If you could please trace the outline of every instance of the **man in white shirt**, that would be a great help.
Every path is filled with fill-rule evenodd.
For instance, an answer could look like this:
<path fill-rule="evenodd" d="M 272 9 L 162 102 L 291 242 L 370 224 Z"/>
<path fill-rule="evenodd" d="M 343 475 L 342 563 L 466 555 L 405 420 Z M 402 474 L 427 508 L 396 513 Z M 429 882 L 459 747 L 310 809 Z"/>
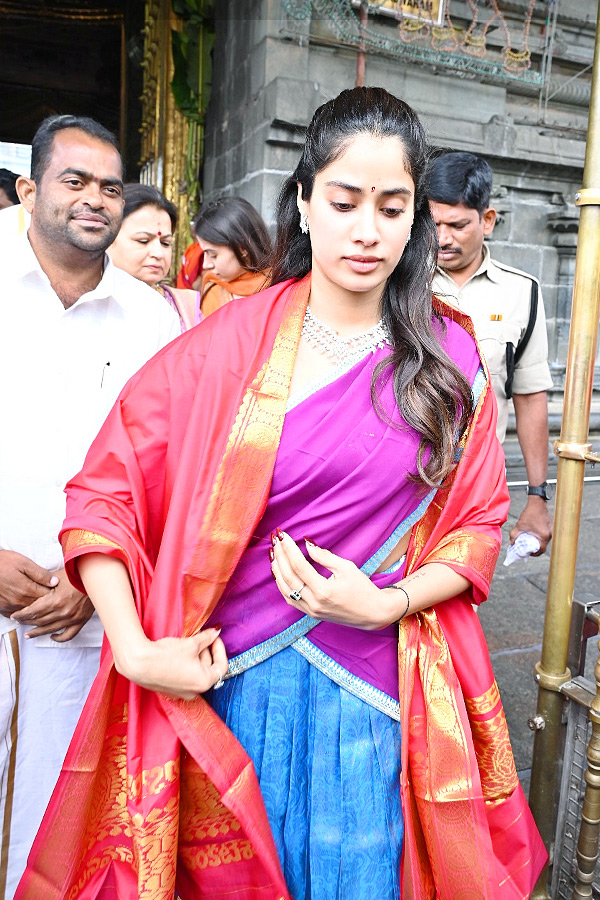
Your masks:
<path fill-rule="evenodd" d="M 89 600 L 73 588 L 65 576 L 58 534 L 65 512 L 64 485 L 82 464 L 88 448 L 125 382 L 156 352 L 180 332 L 177 316 L 157 292 L 113 266 L 105 252 L 118 232 L 122 218 L 122 161 L 113 135 L 91 119 L 59 115 L 43 121 L 33 141 L 31 178 L 20 178 L 16 185 L 24 208 L 31 216 L 29 229 L 2 244 L 0 274 L 0 600 L 0 811 L 3 826 L 0 853 L 0 898 L 11 900 L 26 863 L 27 855 L 55 783 L 78 718 L 98 666 L 102 629 Z"/>
<path fill-rule="evenodd" d="M 493 233 L 497 212 L 490 205 L 493 174 L 490 165 L 482 158 L 467 152 L 447 152 L 431 161 L 428 173 L 427 193 L 438 234 L 438 267 L 433 284 L 434 292 L 454 303 L 471 317 L 477 337 L 488 366 L 498 405 L 498 437 L 501 442 L 505 439 L 510 396 L 514 404 L 517 433 L 529 481 L 527 502 L 510 534 L 511 543 L 523 532 L 533 533 L 540 541 L 540 553 L 544 553 L 552 532 L 551 518 L 547 508 L 548 421 L 546 391 L 553 386 L 548 361 L 546 322 L 539 283 L 530 275 L 492 259 L 484 240 Z"/>

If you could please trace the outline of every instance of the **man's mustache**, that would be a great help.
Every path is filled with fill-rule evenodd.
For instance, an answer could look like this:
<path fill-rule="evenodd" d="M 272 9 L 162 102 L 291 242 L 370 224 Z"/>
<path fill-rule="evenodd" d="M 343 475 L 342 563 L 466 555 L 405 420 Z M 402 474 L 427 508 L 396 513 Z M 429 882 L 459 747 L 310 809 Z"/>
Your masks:
<path fill-rule="evenodd" d="M 69 219 L 76 219 L 79 217 L 84 217 L 89 219 L 96 220 L 101 223 L 108 225 L 109 221 L 105 215 L 88 209 L 82 208 L 84 209 L 72 210 Z"/>

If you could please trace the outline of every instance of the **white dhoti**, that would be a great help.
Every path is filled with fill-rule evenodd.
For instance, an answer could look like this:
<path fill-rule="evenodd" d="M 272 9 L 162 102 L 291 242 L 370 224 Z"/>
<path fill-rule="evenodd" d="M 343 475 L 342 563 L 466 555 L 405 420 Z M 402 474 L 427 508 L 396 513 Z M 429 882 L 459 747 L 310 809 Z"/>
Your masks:
<path fill-rule="evenodd" d="M 0 821 L 2 826 L 0 850 L 0 899 L 9 896 L 5 893 L 7 876 L 10 827 L 14 797 L 14 785 L 16 762 L 16 746 L 17 724 L 19 659 L 17 632 L 13 630 L 0 636 Z"/>
<path fill-rule="evenodd" d="M 26 865 L 27 857 L 61 769 L 63 761 L 82 709 L 99 666 L 100 647 L 36 646 L 34 641 L 23 640 L 27 629 L 21 627 L 0 637 L 0 772 L 2 776 L 0 800 L 0 814 L 3 826 L 0 854 L 0 900 L 11 900 Z"/>

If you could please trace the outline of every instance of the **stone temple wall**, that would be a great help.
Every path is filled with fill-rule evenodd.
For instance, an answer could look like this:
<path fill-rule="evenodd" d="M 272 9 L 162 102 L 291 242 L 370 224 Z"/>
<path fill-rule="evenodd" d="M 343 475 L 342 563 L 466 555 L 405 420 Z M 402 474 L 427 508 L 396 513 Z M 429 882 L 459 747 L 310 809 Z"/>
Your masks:
<path fill-rule="evenodd" d="M 589 70 L 593 56 L 596 4 L 593 0 L 561 0 L 553 44 L 552 63 L 543 91 L 533 85 L 476 76 L 460 77 L 449 68 L 368 53 L 365 83 L 382 86 L 409 102 L 421 116 L 434 146 L 471 151 L 486 156 L 495 173 L 493 201 L 500 215 L 491 243 L 492 253 L 500 260 L 536 275 L 541 280 L 548 323 L 549 353 L 555 385 L 552 407 L 559 410 L 564 381 L 578 217 L 573 196 L 581 184 L 590 89 Z M 221 194 L 239 194 L 254 204 L 272 227 L 276 199 L 282 179 L 294 168 L 302 145 L 303 132 L 316 107 L 355 82 L 356 50 L 341 44 L 328 17 L 297 20 L 286 14 L 280 0 L 223 0 L 218 6 L 212 92 L 207 117 L 203 192 L 207 201 Z M 547 4 L 539 2 L 540 14 L 533 19 L 530 36 L 533 64 L 538 69 L 549 24 L 545 20 Z M 523 18 L 526 0 L 505 0 L 500 6 Z M 371 14 L 372 25 L 385 33 L 391 28 L 389 19 Z M 451 9 L 460 11 L 461 3 L 452 0 Z"/>

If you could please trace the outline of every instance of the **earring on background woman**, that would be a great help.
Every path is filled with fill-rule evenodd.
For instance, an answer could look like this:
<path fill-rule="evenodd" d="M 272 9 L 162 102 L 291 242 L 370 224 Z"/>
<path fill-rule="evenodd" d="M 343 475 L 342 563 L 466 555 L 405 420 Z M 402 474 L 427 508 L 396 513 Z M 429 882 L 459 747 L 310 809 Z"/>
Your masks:
<path fill-rule="evenodd" d="M 309 233 L 309 227 L 308 218 L 306 213 L 300 213 L 300 225 L 299 225 L 301 232 L 305 235 Z"/>

